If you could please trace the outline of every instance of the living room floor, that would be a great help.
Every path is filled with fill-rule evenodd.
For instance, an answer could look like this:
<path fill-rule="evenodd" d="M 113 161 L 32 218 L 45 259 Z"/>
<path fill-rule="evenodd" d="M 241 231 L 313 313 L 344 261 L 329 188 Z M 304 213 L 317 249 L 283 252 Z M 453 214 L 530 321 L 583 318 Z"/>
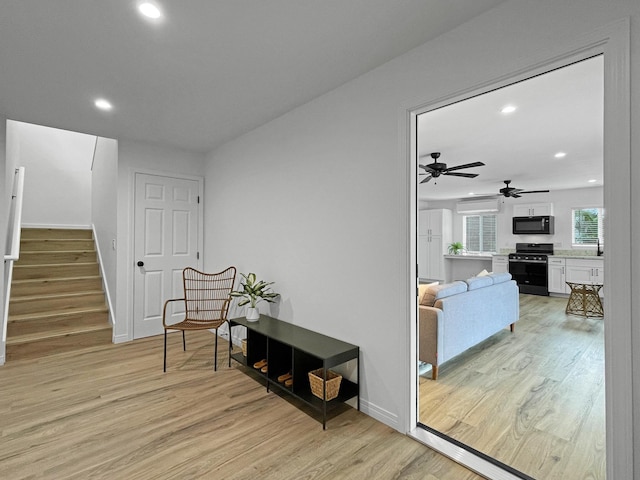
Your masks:
<path fill-rule="evenodd" d="M 586 318 L 565 314 L 566 298 L 537 296 L 520 294 L 520 317 L 513 334 L 507 328 L 441 366 L 437 381 L 431 380 L 430 371 L 420 377 L 419 421 L 505 463 L 530 476 L 546 480 L 574 478 L 605 478 L 605 456 L 604 322 L 602 318 Z"/>
<path fill-rule="evenodd" d="M 2 398 L 0 405 L 0 470 L 2 478 L 21 479 L 201 479 L 382 479 L 481 480 L 479 476 L 421 444 L 352 408 L 329 420 L 325 432 L 319 419 L 311 416 L 288 398 L 269 392 L 238 365 L 227 366 L 227 342 L 219 341 L 218 372 L 213 371 L 214 335 L 205 332 L 187 332 L 187 351 L 183 353 L 180 334 L 169 335 L 167 374 L 162 372 L 163 341 L 161 336 L 121 344 L 90 348 L 79 353 L 58 354 L 37 360 L 19 360 L 0 367 Z"/>

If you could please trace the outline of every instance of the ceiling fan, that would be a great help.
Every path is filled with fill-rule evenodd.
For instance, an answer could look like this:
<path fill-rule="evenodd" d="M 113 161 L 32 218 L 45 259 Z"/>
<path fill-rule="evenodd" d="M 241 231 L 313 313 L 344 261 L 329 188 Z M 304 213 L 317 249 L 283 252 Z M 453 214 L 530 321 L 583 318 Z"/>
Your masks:
<path fill-rule="evenodd" d="M 425 165 L 420 165 L 418 166 L 426 171 L 419 175 L 427 175 L 427 177 L 420 182 L 421 184 L 428 182 L 433 178 L 437 178 L 441 175 L 447 175 L 474 178 L 479 174 L 457 172 L 457 170 L 486 165 L 481 162 L 476 162 L 450 167 L 448 169 L 446 164 L 437 161 L 441 154 L 440 152 L 435 152 L 428 155 L 433 159 L 433 163 Z"/>
<path fill-rule="evenodd" d="M 506 197 L 519 198 L 521 194 L 538 193 L 548 193 L 550 190 L 540 190 L 526 191 L 522 189 L 519 189 L 509 186 L 511 180 L 504 180 L 505 186 L 499 190 L 500 194 Z"/>

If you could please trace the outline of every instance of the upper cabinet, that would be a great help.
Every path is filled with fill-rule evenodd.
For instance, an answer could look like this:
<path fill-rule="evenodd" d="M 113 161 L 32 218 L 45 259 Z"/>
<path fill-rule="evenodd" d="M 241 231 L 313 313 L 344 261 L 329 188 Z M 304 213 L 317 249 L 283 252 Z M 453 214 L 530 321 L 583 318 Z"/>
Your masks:
<path fill-rule="evenodd" d="M 442 236 L 444 235 L 448 237 L 451 235 L 452 227 L 452 211 L 447 209 L 436 209 L 432 210 L 419 210 L 418 227 L 418 235 Z"/>
<path fill-rule="evenodd" d="M 548 216 L 553 215 L 553 203 L 534 203 L 532 204 L 517 204 L 513 206 L 513 217 L 539 216 Z"/>

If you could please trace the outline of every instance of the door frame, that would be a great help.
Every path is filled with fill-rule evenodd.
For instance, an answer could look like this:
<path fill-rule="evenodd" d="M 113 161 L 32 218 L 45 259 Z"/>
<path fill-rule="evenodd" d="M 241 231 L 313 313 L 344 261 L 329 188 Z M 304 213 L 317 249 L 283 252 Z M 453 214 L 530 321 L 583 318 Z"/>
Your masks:
<path fill-rule="evenodd" d="M 198 211 L 198 250 L 200 254 L 199 265 L 204 265 L 204 177 L 154 169 L 133 168 L 129 170 L 128 178 L 129 191 L 127 213 L 128 217 L 127 224 L 129 234 L 125 236 L 127 247 L 124 257 L 126 268 L 126 284 L 125 288 L 126 300 L 126 333 L 120 336 L 115 343 L 133 340 L 134 316 L 134 291 L 136 268 L 135 261 L 135 180 L 137 174 L 153 175 L 194 181 L 198 181 L 198 194 L 200 198 L 200 207 Z"/>
<path fill-rule="evenodd" d="M 633 478 L 633 406 L 632 347 L 634 339 L 631 324 L 633 307 L 632 286 L 632 264 L 637 267 L 638 260 L 630 256 L 632 240 L 631 180 L 640 181 L 639 174 L 631 171 L 630 70 L 630 19 L 624 18 L 584 36 L 577 41 L 532 59 L 525 59 L 520 69 L 436 99 L 421 99 L 403 104 L 399 112 L 400 158 L 406 169 L 405 200 L 407 243 L 406 321 L 404 326 L 406 342 L 405 395 L 405 428 L 408 435 L 488 478 L 503 480 L 521 478 L 457 444 L 418 427 L 417 402 L 417 304 L 415 296 L 417 289 L 416 265 L 417 188 L 416 131 L 417 115 L 503 87 L 600 54 L 604 54 L 604 207 L 610 209 L 605 234 L 609 241 L 605 273 L 608 285 L 604 295 L 610 321 L 605 323 L 606 460 L 607 478 Z"/>

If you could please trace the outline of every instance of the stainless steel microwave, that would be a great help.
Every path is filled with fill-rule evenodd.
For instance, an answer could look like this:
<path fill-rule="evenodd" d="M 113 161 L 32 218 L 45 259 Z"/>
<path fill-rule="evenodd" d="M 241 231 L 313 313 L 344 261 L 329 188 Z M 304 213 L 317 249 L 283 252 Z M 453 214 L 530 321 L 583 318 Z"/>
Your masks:
<path fill-rule="evenodd" d="M 525 234 L 554 234 L 554 216 L 528 216 L 526 217 L 513 217 L 513 226 L 512 230 L 514 234 L 520 235 Z"/>

